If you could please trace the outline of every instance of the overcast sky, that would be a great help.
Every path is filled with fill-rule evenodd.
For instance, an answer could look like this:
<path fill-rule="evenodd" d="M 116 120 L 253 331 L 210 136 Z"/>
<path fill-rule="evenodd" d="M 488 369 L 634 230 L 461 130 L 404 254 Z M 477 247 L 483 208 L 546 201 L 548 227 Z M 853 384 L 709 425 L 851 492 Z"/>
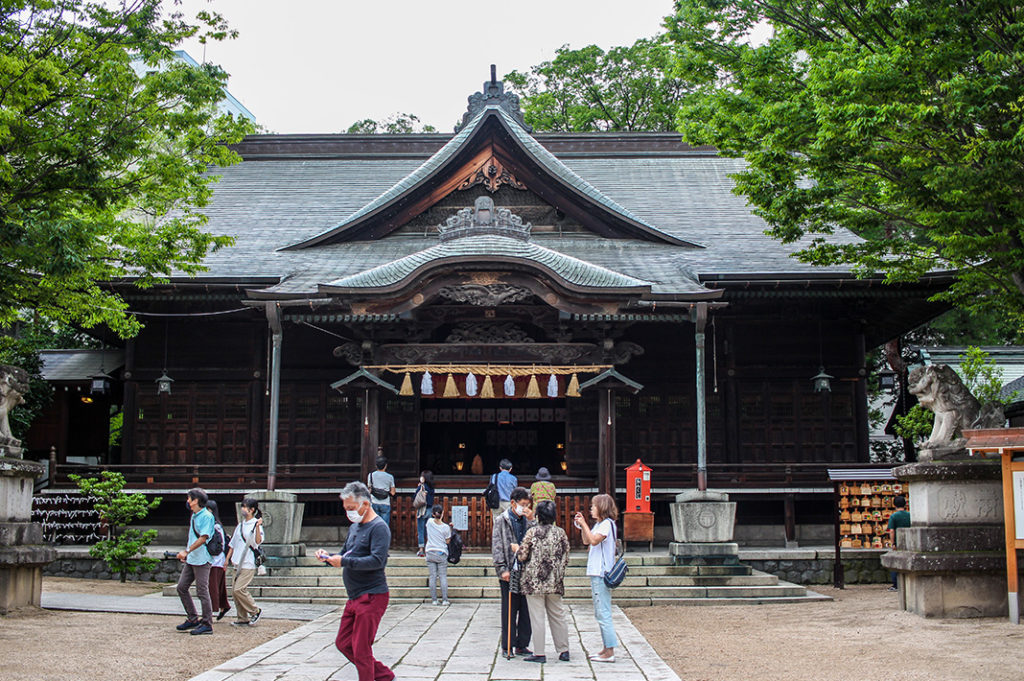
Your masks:
<path fill-rule="evenodd" d="M 523 70 L 553 57 L 556 49 L 565 43 L 576 49 L 592 43 L 606 49 L 660 33 L 663 18 L 672 12 L 672 0 L 523 0 L 502 3 L 462 0 L 293 0 L 289 2 L 262 0 L 183 0 L 181 8 L 189 14 L 206 7 L 219 11 L 240 34 L 236 40 L 205 46 L 205 58 L 224 67 L 230 74 L 229 89 L 271 133 L 341 133 L 354 122 L 367 117 L 380 120 L 396 112 L 412 113 L 444 133 L 450 131 L 466 109 L 466 98 L 489 78 L 489 64 L 496 63 L 499 77 L 513 70 Z M 198 44 L 182 45 L 195 59 L 203 61 L 204 47 Z"/>

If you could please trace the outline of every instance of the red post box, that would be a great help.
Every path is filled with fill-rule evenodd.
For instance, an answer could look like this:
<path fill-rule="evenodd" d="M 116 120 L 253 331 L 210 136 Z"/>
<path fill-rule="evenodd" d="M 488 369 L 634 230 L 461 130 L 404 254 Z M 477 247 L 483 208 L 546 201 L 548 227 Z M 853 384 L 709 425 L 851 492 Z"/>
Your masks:
<path fill-rule="evenodd" d="M 626 468 L 626 508 L 623 510 L 627 513 L 650 513 L 651 475 L 652 469 L 643 464 L 639 458 L 634 464 Z"/>
<path fill-rule="evenodd" d="M 626 487 L 626 501 L 623 517 L 623 542 L 634 541 L 648 542 L 650 550 L 653 550 L 654 526 L 654 520 L 650 505 L 651 497 L 651 475 L 652 469 L 644 465 L 639 458 L 635 463 L 626 469 L 627 482 Z"/>

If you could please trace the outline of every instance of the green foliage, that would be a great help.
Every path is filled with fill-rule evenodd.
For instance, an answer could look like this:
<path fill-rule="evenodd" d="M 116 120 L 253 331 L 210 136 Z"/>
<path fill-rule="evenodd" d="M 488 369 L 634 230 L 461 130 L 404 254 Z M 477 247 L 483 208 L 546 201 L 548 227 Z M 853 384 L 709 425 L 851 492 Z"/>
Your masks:
<path fill-rule="evenodd" d="M 433 133 L 437 132 L 436 128 L 428 124 L 423 124 L 415 114 L 397 113 L 391 115 L 382 121 L 378 121 L 368 118 L 360 120 L 352 124 L 345 132 L 351 134 L 399 134 L 422 133 Z"/>
<path fill-rule="evenodd" d="M 520 97 L 525 120 L 537 131 L 587 132 L 592 131 L 674 131 L 676 110 L 688 87 L 685 81 L 672 75 L 673 59 L 671 47 L 662 35 L 654 38 L 637 40 L 632 46 L 612 48 L 606 52 L 594 44 L 574 51 L 566 45 L 558 49 L 554 59 L 532 67 L 528 73 L 514 71 L 504 76 L 504 82 Z"/>
<path fill-rule="evenodd" d="M 852 263 L 859 274 L 883 271 L 888 281 L 915 281 L 931 270 L 959 270 L 959 278 L 942 298 L 971 310 L 995 309 L 1019 327 L 1024 319 L 1024 142 L 1024 77 L 1024 5 L 997 0 L 846 3 L 829 0 L 681 0 L 668 25 L 677 46 L 679 73 L 699 87 L 680 109 L 678 124 L 688 142 L 715 145 L 726 154 L 745 158 L 749 166 L 737 176 L 737 192 L 745 195 L 770 225 L 770 235 L 787 243 L 809 241 L 800 258 L 819 265 Z M 839 225 L 866 239 L 827 244 L 821 236 L 833 233 Z M 763 45 L 750 44 L 751 31 L 767 22 L 774 31 Z"/>
<path fill-rule="evenodd" d="M 925 335 L 920 344 L 963 346 L 973 345 L 982 346 L 1024 345 L 1024 337 L 1019 326 L 1010 318 L 996 310 L 970 311 L 958 308 L 954 308 L 928 323 L 925 327 L 919 330 L 915 336 Z"/>
<path fill-rule="evenodd" d="M 897 415 L 894 430 L 899 437 L 911 440 L 913 442 L 917 442 L 924 438 L 928 437 L 932 430 L 934 419 L 934 413 L 919 404 L 915 404 L 906 415 Z"/>
<path fill-rule="evenodd" d="M 1005 397 L 1001 397 L 1002 381 L 1002 371 L 990 358 L 988 353 L 974 346 L 969 346 L 964 354 L 959 356 L 960 361 L 959 372 L 963 378 L 965 386 L 982 404 L 989 404 L 994 403 L 1006 406 L 1015 399 L 1016 394 Z"/>
<path fill-rule="evenodd" d="M 96 498 L 94 505 L 107 529 L 107 538 L 100 541 L 90 548 L 90 555 L 105 561 L 113 572 L 119 574 L 123 583 L 128 575 L 153 568 L 159 561 L 145 556 L 146 548 L 157 536 L 157 531 L 152 529 L 141 532 L 127 525 L 143 519 L 161 503 L 160 496 L 149 502 L 144 494 L 128 494 L 123 491 L 125 479 L 119 472 L 101 471 L 101 478 L 84 478 L 73 474 L 68 477 L 76 484 L 83 495 Z"/>
<path fill-rule="evenodd" d="M 126 312 L 126 302 L 103 282 L 130 275 L 143 288 L 164 280 L 172 273 L 193 274 L 203 270 L 200 261 L 209 251 L 231 243 L 231 238 L 204 233 L 205 217 L 195 211 L 211 196 L 209 167 L 233 164 L 238 158 L 225 144 L 239 141 L 252 127 L 249 122 L 215 112 L 228 76 L 216 65 L 194 67 L 174 58 L 172 48 L 188 37 L 221 39 L 234 36 L 219 15 L 201 11 L 191 23 L 179 14 L 163 14 L 160 0 L 134 0 L 130 3 L 109 5 L 81 0 L 11 0 L 0 5 L 0 218 L 0 325 L 10 325 L 22 309 L 31 309 L 44 317 L 89 328 L 104 323 L 124 337 L 137 333 L 140 324 Z"/>

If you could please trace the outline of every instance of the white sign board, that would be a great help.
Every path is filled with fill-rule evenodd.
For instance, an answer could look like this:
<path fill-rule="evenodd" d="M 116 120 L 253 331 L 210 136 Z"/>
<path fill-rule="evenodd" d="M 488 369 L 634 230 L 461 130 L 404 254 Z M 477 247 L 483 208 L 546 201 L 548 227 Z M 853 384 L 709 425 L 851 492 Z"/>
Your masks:
<path fill-rule="evenodd" d="M 469 518 L 468 506 L 462 505 L 464 506 L 451 506 L 451 521 L 454 528 L 459 531 L 468 531 L 468 516 Z"/>
<path fill-rule="evenodd" d="M 1013 471 L 1012 476 L 1013 504 L 1015 519 L 1015 535 L 1018 540 L 1024 540 L 1024 471 Z"/>

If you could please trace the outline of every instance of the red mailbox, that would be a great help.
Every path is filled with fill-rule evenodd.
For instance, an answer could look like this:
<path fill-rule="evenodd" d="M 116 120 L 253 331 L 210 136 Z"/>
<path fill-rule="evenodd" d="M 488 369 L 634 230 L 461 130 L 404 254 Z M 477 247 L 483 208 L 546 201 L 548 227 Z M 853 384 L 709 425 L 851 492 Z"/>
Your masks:
<path fill-rule="evenodd" d="M 651 497 L 651 469 L 643 464 L 639 458 L 634 464 L 626 468 L 626 508 L 623 510 L 627 513 L 651 513 L 650 503 Z"/>

